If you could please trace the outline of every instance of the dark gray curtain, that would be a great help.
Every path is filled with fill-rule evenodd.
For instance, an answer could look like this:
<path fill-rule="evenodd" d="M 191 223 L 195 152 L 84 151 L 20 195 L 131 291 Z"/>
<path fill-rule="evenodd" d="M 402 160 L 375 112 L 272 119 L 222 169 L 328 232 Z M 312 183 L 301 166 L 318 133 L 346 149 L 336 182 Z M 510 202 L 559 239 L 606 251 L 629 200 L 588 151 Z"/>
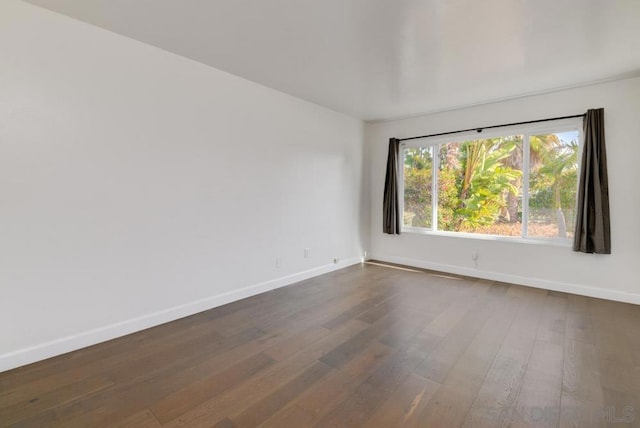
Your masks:
<path fill-rule="evenodd" d="M 392 137 L 389 142 L 389 147 L 385 181 L 383 205 L 383 232 L 389 234 L 400 234 L 400 217 L 399 206 L 398 183 L 398 157 L 400 140 Z"/>
<path fill-rule="evenodd" d="M 573 249 L 578 252 L 607 254 L 611 254 L 609 198 L 607 165 L 605 143 L 604 116 L 604 109 L 598 109 L 588 110 L 584 119 L 584 142 L 579 185 L 575 235 Z"/>

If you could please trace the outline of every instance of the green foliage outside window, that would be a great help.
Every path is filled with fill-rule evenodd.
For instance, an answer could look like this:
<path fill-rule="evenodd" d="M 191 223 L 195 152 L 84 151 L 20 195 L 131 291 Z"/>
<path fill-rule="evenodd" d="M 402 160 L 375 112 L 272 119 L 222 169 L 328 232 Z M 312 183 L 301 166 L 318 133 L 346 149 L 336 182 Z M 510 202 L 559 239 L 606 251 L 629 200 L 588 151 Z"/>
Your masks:
<path fill-rule="evenodd" d="M 437 206 L 437 230 L 519 236 L 522 228 L 523 150 L 523 135 L 509 136 L 406 149 L 404 160 L 404 205 L 406 226 L 432 228 L 432 184 L 435 152 L 438 161 L 437 180 L 438 201 Z M 567 237 L 571 233 L 576 192 L 578 144 L 576 135 L 569 143 L 560 139 L 559 134 L 529 136 L 529 212 L 528 225 L 530 236 Z"/>

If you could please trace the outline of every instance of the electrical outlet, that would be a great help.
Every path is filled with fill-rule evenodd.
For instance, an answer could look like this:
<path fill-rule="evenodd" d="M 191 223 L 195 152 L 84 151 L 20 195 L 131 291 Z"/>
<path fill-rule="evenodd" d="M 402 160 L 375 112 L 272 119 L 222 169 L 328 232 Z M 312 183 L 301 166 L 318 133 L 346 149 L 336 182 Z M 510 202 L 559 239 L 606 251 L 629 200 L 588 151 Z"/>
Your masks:
<path fill-rule="evenodd" d="M 306 259 L 311 258 L 311 249 L 309 248 L 305 248 L 304 251 L 304 258 Z"/>
<path fill-rule="evenodd" d="M 282 261 L 283 263 L 282 257 L 278 256 L 276 256 L 275 265 L 277 269 L 280 269 L 282 266 Z"/>
<path fill-rule="evenodd" d="M 339 260 L 338 258 L 334 258 L 333 261 L 334 264 L 337 264 Z"/>

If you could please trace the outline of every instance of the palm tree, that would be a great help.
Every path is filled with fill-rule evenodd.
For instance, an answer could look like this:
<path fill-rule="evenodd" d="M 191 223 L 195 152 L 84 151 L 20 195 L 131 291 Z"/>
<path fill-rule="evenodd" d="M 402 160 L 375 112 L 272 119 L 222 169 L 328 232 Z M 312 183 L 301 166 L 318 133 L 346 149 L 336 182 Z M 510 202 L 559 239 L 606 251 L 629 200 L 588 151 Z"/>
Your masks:
<path fill-rule="evenodd" d="M 550 153 L 563 144 L 556 134 L 547 134 L 545 135 L 537 135 L 529 137 L 529 167 L 532 169 L 545 164 L 551 159 Z M 514 170 L 523 171 L 523 156 L 522 135 L 517 135 L 510 138 L 517 144 L 517 148 L 511 152 L 511 155 L 505 159 L 505 164 Z M 514 223 L 518 221 L 518 200 L 520 195 L 516 193 L 509 193 L 507 196 L 506 216 L 504 216 L 507 222 Z M 522 188 L 522 181 L 520 177 L 513 185 L 517 188 Z"/>
<path fill-rule="evenodd" d="M 492 138 L 465 142 L 461 147 L 463 173 L 460 188 L 460 205 L 458 209 L 459 217 L 458 228 L 463 225 L 472 229 L 478 226 L 491 224 L 497 220 L 506 207 L 505 195 L 518 194 L 517 188 L 513 184 L 521 176 L 520 172 L 506 165 L 505 161 L 515 149 L 517 144 L 508 138 Z"/>
<path fill-rule="evenodd" d="M 554 208 L 556 212 L 556 219 L 558 230 L 558 237 L 567 238 L 566 223 L 564 214 L 562 210 L 562 199 L 561 190 L 564 183 L 565 176 L 564 172 L 577 167 L 577 158 L 578 146 L 576 141 L 572 141 L 566 145 L 561 142 L 551 150 L 542 152 L 544 156 L 542 159 L 542 166 L 539 171 L 541 174 L 545 174 L 550 177 Z M 554 135 L 559 142 L 560 140 Z"/>

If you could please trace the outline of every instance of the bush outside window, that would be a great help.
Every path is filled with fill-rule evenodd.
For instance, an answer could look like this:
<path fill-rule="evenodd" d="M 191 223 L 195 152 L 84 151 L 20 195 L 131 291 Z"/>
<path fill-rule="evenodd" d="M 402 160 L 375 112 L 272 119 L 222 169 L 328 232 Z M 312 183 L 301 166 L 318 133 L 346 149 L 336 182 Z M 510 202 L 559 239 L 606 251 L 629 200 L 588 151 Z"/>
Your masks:
<path fill-rule="evenodd" d="M 418 140 L 402 146 L 403 196 L 403 232 L 438 232 L 527 238 L 570 242 L 574 229 L 581 133 L 579 123 L 562 121 L 535 128 L 503 129 L 496 133 L 471 134 L 446 140 Z"/>

